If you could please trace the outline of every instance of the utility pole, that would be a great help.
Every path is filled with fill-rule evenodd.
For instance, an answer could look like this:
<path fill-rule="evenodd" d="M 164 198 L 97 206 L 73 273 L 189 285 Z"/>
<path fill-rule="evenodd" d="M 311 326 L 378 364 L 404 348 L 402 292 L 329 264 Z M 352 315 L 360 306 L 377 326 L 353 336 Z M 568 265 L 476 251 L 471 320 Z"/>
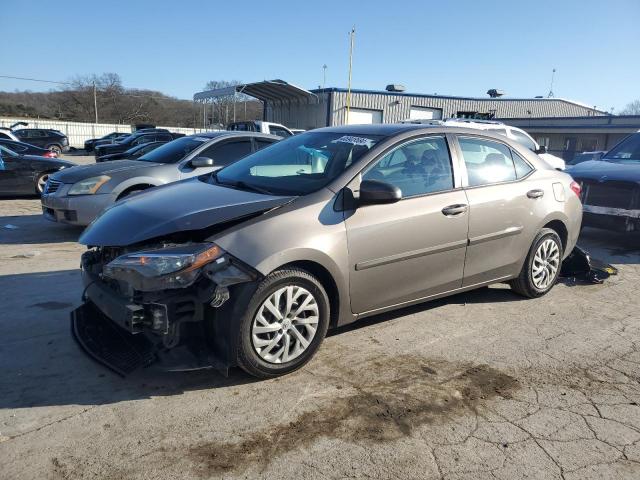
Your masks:
<path fill-rule="evenodd" d="M 93 82 L 93 92 L 94 102 L 95 120 L 96 125 L 98 122 L 98 118 L 97 99 L 97 92 L 95 80 Z"/>
<path fill-rule="evenodd" d="M 350 42 L 349 65 L 348 83 L 347 100 L 346 124 L 349 124 L 349 118 L 351 102 L 351 91 L 352 69 L 352 63 L 354 43 L 355 31 L 355 26 L 353 26 L 350 35 Z"/>

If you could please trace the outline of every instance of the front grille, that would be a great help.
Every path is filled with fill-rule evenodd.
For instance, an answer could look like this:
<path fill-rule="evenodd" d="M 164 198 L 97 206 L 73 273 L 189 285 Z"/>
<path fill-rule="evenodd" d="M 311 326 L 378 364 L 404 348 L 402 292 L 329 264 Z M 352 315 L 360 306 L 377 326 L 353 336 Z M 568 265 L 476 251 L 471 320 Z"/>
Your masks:
<path fill-rule="evenodd" d="M 62 182 L 57 181 L 50 179 L 48 179 L 45 185 L 44 192 L 46 194 L 50 194 L 54 193 L 59 189 L 62 184 Z"/>
<path fill-rule="evenodd" d="M 583 181 L 583 204 L 595 206 L 614 208 L 631 209 L 637 204 L 640 193 L 640 188 L 636 183 L 620 181 L 611 181 L 599 182 Z"/>

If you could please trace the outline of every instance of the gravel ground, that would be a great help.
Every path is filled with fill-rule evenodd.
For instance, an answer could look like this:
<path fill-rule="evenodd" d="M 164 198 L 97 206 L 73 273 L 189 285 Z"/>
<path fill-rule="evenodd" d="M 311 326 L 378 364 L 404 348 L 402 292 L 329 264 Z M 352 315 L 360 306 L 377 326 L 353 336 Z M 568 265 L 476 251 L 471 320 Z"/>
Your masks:
<path fill-rule="evenodd" d="M 42 220 L 37 199 L 0 199 L 0 395 L 0 479 L 87 478 L 127 479 L 272 478 L 480 479 L 487 478 L 640 478 L 640 325 L 638 287 L 640 276 L 640 240 L 636 238 L 586 229 L 580 242 L 595 254 L 619 267 L 619 274 L 602 285 L 583 285 L 565 280 L 543 299 L 522 300 L 503 286 L 487 288 L 369 319 L 329 335 L 316 358 L 301 371 L 280 379 L 259 382 L 236 370 L 227 379 L 212 371 L 165 373 L 150 367 L 123 380 L 87 358 L 70 338 L 68 314 L 80 301 L 79 257 L 84 248 L 74 243 L 81 231 Z M 87 163 L 92 158 L 74 156 L 72 160 Z"/>

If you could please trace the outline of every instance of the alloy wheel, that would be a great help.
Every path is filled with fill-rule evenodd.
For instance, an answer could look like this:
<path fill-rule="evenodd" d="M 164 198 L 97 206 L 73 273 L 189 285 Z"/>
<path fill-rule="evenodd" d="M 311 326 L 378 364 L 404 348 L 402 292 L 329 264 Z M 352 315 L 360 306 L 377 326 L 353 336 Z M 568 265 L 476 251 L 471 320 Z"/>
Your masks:
<path fill-rule="evenodd" d="M 258 309 L 252 323 L 251 338 L 253 347 L 260 357 L 267 362 L 279 364 L 288 362 L 300 356 L 311 344 L 316 334 L 319 320 L 319 308 L 316 299 L 310 291 L 298 285 L 288 285 L 280 288 L 266 298 Z"/>
<path fill-rule="evenodd" d="M 532 280 L 535 287 L 541 290 L 545 290 L 555 281 L 557 272 L 560 265 L 560 248 L 555 240 L 548 238 L 539 245 L 534 257 L 532 267 Z"/>
<path fill-rule="evenodd" d="M 37 178 L 37 187 L 38 193 L 43 193 L 45 188 L 45 186 L 48 180 L 49 176 L 48 174 L 44 174 Z"/>

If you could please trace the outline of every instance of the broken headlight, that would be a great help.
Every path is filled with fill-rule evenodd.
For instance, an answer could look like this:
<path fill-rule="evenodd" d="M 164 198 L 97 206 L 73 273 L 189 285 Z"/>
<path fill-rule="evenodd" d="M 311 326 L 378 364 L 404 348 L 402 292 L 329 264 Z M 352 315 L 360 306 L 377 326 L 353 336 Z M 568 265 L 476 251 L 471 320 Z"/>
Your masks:
<path fill-rule="evenodd" d="M 204 265 L 217 260 L 224 261 L 223 257 L 224 251 L 214 243 L 197 243 L 125 254 L 116 258 L 105 266 L 102 273 L 105 277 L 127 283 L 134 289 L 140 291 L 151 291 L 186 287 L 194 283 Z"/>

